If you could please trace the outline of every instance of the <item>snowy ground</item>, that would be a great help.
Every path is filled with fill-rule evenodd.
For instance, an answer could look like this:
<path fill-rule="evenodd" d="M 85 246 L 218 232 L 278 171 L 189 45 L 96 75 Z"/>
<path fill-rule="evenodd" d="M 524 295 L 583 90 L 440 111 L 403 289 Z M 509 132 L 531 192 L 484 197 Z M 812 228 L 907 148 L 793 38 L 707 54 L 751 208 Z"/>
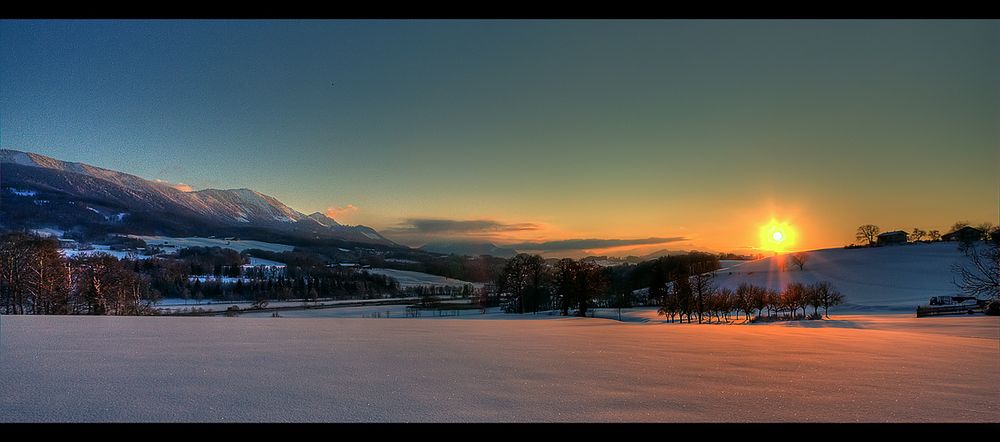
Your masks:
<path fill-rule="evenodd" d="M 59 249 L 59 251 L 62 255 L 67 257 L 86 256 L 90 256 L 98 254 L 107 254 L 113 256 L 118 259 L 134 259 L 143 260 L 151 258 L 150 256 L 135 252 L 110 250 L 110 245 L 94 245 L 92 250 Z"/>
<path fill-rule="evenodd" d="M 1000 376 L 995 317 L 915 318 L 867 322 L 898 322 L 886 328 L 845 324 L 820 328 L 765 325 L 630 324 L 600 319 L 568 318 L 534 321 L 470 321 L 346 319 L 2 316 L 0 326 L 0 420 L 8 422 L 37 421 L 178 421 L 182 422 L 387 421 L 481 422 L 486 421 L 606 422 L 746 422 L 822 421 L 827 422 L 1000 422 Z M 954 320 L 961 325 L 940 327 Z"/>
<path fill-rule="evenodd" d="M 250 256 L 249 261 L 249 266 L 264 266 L 284 268 L 286 264 L 281 262 L 260 258 Z"/>
<path fill-rule="evenodd" d="M 143 240 L 150 246 L 161 246 L 166 242 L 170 244 L 175 245 L 177 249 L 197 246 L 202 247 L 214 247 L 229 248 L 241 252 L 247 249 L 259 249 L 274 252 L 279 252 L 292 251 L 294 246 L 284 244 L 272 243 L 250 240 L 233 240 L 229 241 L 219 238 L 183 237 L 149 236 L 129 235 Z"/>
<path fill-rule="evenodd" d="M 325 309 L 293 310 L 279 312 L 280 317 L 291 318 L 370 318 L 376 316 L 391 319 L 407 319 L 407 304 L 389 305 L 350 307 L 342 307 Z M 421 311 L 418 319 L 436 320 L 441 319 L 464 319 L 515 320 L 538 319 L 558 319 L 558 313 L 549 314 L 549 312 L 535 314 L 517 315 L 505 314 L 500 308 L 492 307 L 483 315 L 479 309 L 472 309 L 446 312 L 441 317 L 437 311 L 425 310 Z M 272 312 L 241 313 L 240 317 L 255 318 L 271 317 Z M 454 302 L 467 303 L 467 300 L 456 300 Z"/>
<path fill-rule="evenodd" d="M 380 268 L 364 269 L 364 271 L 374 274 L 381 274 L 397 280 L 402 288 L 418 286 L 446 286 L 461 287 L 467 284 L 471 284 L 477 288 L 483 287 L 484 283 L 473 283 L 446 277 L 419 272 Z"/>
<path fill-rule="evenodd" d="M 868 314 L 845 313 L 832 315 L 830 319 L 819 321 L 783 321 L 745 325 L 752 327 L 831 328 L 847 328 L 881 330 L 911 331 L 993 339 L 1000 343 L 1000 318 L 990 318 L 983 315 L 961 315 L 918 318 L 912 313 Z M 436 311 L 422 310 L 418 318 L 411 318 L 406 315 L 406 305 L 367 306 L 285 311 L 279 312 L 281 318 L 372 318 L 376 316 L 387 319 L 458 320 L 544 320 L 565 319 L 556 311 L 546 311 L 533 314 L 508 314 L 496 307 L 490 308 L 484 313 L 477 309 L 463 310 L 440 316 Z M 640 307 L 621 310 L 621 322 L 672 327 L 681 325 L 676 323 L 665 323 L 664 317 L 657 314 L 655 307 Z M 618 310 L 610 308 L 593 309 L 595 318 L 619 321 Z M 252 318 L 270 317 L 272 312 L 256 312 L 252 313 L 241 313 L 239 317 Z M 744 327 L 742 319 L 728 324 L 710 324 L 703 327 Z M 232 304 L 218 304 L 217 309 L 221 311 Z"/>
<path fill-rule="evenodd" d="M 234 305 L 244 309 L 250 308 L 254 301 L 247 300 L 233 301 L 183 299 L 179 298 L 168 298 L 158 302 L 155 307 L 163 313 L 176 313 L 188 311 L 193 307 L 203 311 L 217 311 L 221 312 Z M 413 303 L 420 299 L 416 297 L 402 297 L 400 298 L 387 298 L 364 300 L 338 300 L 322 299 L 315 302 L 311 301 L 307 303 L 303 300 L 275 301 L 269 301 L 268 307 L 301 307 L 305 305 L 312 306 L 331 306 L 341 304 L 374 303 L 379 302 L 390 302 Z M 357 307 L 364 309 L 375 309 L 372 311 L 398 306 L 372 306 L 368 307 Z M 271 312 L 259 312 L 261 316 L 271 316 Z M 405 311 L 405 305 L 399 305 L 399 312 Z M 334 310 L 342 310 L 348 307 L 339 307 Z M 347 317 L 360 317 L 363 315 L 359 314 Z M 315 310 L 304 310 L 301 312 L 309 312 Z M 283 317 L 285 312 L 282 312 Z"/>

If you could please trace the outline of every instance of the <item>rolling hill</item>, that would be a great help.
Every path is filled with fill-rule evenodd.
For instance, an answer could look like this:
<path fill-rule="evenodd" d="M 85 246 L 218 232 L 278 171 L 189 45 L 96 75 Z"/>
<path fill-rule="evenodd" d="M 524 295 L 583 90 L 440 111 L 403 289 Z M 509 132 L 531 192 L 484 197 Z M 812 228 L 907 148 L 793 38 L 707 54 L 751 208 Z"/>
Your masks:
<path fill-rule="evenodd" d="M 967 258 L 959 251 L 955 242 L 924 243 L 882 247 L 845 249 L 839 248 L 807 251 L 808 260 L 802 270 L 786 261 L 788 255 L 781 255 L 740 263 L 718 270 L 715 282 L 719 287 L 736 288 L 742 281 L 779 290 L 791 282 L 811 283 L 824 280 L 832 282 L 846 297 L 846 304 L 837 311 L 913 311 L 917 305 L 926 305 L 930 297 L 955 294 L 959 291 L 953 282 L 952 264 L 967 262 Z"/>

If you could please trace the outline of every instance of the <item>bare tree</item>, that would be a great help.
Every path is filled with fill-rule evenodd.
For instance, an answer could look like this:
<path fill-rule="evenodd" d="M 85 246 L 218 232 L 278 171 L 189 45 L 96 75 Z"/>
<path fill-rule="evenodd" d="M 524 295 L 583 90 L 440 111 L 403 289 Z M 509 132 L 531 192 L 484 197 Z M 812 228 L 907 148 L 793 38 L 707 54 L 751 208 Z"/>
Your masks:
<path fill-rule="evenodd" d="M 508 295 L 508 302 L 504 305 L 506 312 L 516 313 L 536 312 L 542 297 L 547 289 L 545 282 L 545 276 L 546 270 L 544 260 L 540 255 L 530 255 L 522 253 L 510 259 L 500 275 L 499 287 L 502 293 Z"/>
<path fill-rule="evenodd" d="M 756 287 L 753 286 L 747 283 L 741 283 L 736 289 L 735 293 L 738 303 L 738 310 L 744 312 L 745 319 L 748 321 L 752 318 L 752 314 L 754 309 L 754 297 L 756 293 Z"/>
<path fill-rule="evenodd" d="M 21 233 L 12 233 L 0 237 L 0 303 L 5 314 L 68 314 L 72 309 L 70 294 L 70 275 L 66 260 L 60 254 L 55 240 Z"/>
<path fill-rule="evenodd" d="M 695 307 L 693 292 L 689 275 L 686 268 L 682 268 L 682 270 L 675 273 L 669 286 L 668 292 L 668 296 L 673 296 L 676 300 L 679 314 L 682 320 L 684 316 L 687 316 L 688 323 L 691 323 L 692 311 Z"/>
<path fill-rule="evenodd" d="M 828 311 L 829 307 L 842 304 L 845 300 L 844 296 L 828 281 L 820 281 L 809 286 L 809 290 L 813 296 L 819 298 L 818 301 L 824 307 L 825 315 L 828 319 Z"/>
<path fill-rule="evenodd" d="M 928 232 L 928 236 L 931 241 L 940 241 L 942 236 L 938 230 L 931 230 L 929 231 Z"/>
<path fill-rule="evenodd" d="M 676 296 L 673 292 L 663 294 L 659 299 L 660 301 L 660 306 L 657 313 L 664 316 L 670 323 L 674 322 L 674 318 L 677 314 L 679 308 Z"/>
<path fill-rule="evenodd" d="M 76 289 L 80 294 L 80 298 L 85 302 L 87 311 L 92 314 L 109 315 L 131 315 L 140 314 L 142 306 L 139 302 L 149 294 L 149 281 L 147 276 L 141 275 L 128 268 L 125 263 L 110 255 L 102 253 L 90 256 L 77 256 L 71 262 L 77 270 L 75 276 L 77 280 Z"/>
<path fill-rule="evenodd" d="M 780 314 L 784 309 L 784 305 L 781 298 L 781 293 L 773 290 L 767 290 L 765 294 L 767 305 L 768 313 L 768 317 L 772 317 L 771 316 L 772 309 L 777 317 L 781 315 Z"/>
<path fill-rule="evenodd" d="M 690 288 L 694 299 L 699 323 L 702 323 L 702 318 L 703 314 L 706 310 L 706 302 L 705 298 L 715 291 L 713 283 L 714 276 L 713 269 L 709 263 L 696 263 L 691 266 Z"/>
<path fill-rule="evenodd" d="M 804 252 L 801 252 L 790 255 L 790 259 L 793 264 L 799 267 L 800 271 L 804 269 L 804 266 L 808 259 L 808 255 Z"/>
<path fill-rule="evenodd" d="M 723 287 L 718 289 L 716 292 L 716 301 L 725 321 L 728 322 L 730 312 L 734 310 L 737 306 L 735 293 L 732 289 Z"/>
<path fill-rule="evenodd" d="M 875 225 L 870 224 L 866 224 L 858 227 L 856 234 L 856 239 L 859 241 L 866 241 L 868 245 L 872 245 L 875 241 L 877 236 L 880 232 L 880 228 Z"/>
<path fill-rule="evenodd" d="M 803 284 L 798 282 L 793 282 L 788 284 L 781 296 L 784 305 L 788 307 L 790 311 L 792 320 L 794 319 L 798 309 L 803 309 L 803 316 L 805 313 L 807 287 Z"/>
<path fill-rule="evenodd" d="M 814 286 L 810 285 L 805 288 L 805 304 L 814 307 L 814 315 L 809 319 L 817 319 L 821 317 L 818 314 L 818 308 L 823 306 L 823 301 L 818 295 L 816 290 Z"/>
<path fill-rule="evenodd" d="M 991 232 L 993 232 L 997 227 L 990 222 L 983 222 L 975 227 L 983 232 L 982 240 L 989 240 Z"/>
<path fill-rule="evenodd" d="M 958 221 L 951 226 L 951 232 L 954 232 L 963 228 L 971 225 L 968 221 Z"/>
<path fill-rule="evenodd" d="M 915 242 L 922 240 L 928 233 L 925 231 L 915 227 L 910 235 L 911 239 Z"/>
<path fill-rule="evenodd" d="M 667 276 L 666 272 L 655 262 L 651 270 L 651 276 L 650 285 L 648 291 L 648 301 L 654 305 L 658 304 L 662 305 L 663 298 L 667 291 Z"/>
<path fill-rule="evenodd" d="M 962 280 L 958 281 L 953 279 L 954 284 L 964 293 L 970 296 L 984 295 L 996 300 L 1000 298 L 1000 248 L 994 244 L 990 244 L 981 249 L 971 245 L 966 254 L 969 259 L 968 264 L 952 264 L 952 271 Z"/>
<path fill-rule="evenodd" d="M 758 311 L 758 316 L 762 315 L 762 312 L 766 307 L 769 303 L 769 296 L 771 293 L 768 288 L 754 286 L 753 288 L 752 307 Z"/>

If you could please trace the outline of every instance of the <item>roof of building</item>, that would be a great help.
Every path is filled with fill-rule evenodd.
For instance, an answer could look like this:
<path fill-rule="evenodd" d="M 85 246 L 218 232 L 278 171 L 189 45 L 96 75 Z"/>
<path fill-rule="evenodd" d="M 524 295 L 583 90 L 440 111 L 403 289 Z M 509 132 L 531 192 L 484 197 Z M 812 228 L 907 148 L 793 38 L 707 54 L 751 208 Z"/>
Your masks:
<path fill-rule="evenodd" d="M 947 234 L 954 234 L 959 232 L 968 231 L 974 231 L 980 234 L 984 233 L 983 232 L 982 230 L 971 226 L 965 226 L 963 227 Z"/>
<path fill-rule="evenodd" d="M 970 226 L 966 226 L 959 229 L 949 233 L 942 235 L 942 239 L 948 240 L 957 236 L 974 235 L 978 236 L 983 234 L 983 231 L 977 228 Z"/>
<path fill-rule="evenodd" d="M 884 232 L 876 236 L 879 236 L 877 237 L 889 236 L 893 236 L 902 234 L 903 235 L 907 235 L 907 232 L 899 230 L 896 231 Z"/>

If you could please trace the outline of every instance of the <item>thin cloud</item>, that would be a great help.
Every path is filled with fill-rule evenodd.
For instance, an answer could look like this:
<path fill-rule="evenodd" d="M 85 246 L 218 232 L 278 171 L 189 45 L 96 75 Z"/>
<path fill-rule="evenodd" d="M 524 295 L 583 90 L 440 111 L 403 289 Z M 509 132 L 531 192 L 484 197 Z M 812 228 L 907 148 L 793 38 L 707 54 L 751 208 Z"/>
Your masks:
<path fill-rule="evenodd" d="M 326 209 L 325 214 L 329 218 L 335 219 L 349 216 L 359 211 L 360 209 L 352 204 L 349 204 L 343 207 L 331 207 Z"/>
<path fill-rule="evenodd" d="M 194 190 L 191 186 L 184 183 L 172 183 L 164 180 L 158 179 L 153 180 L 158 183 L 164 184 L 175 189 L 179 190 L 183 192 L 191 192 Z"/>
<path fill-rule="evenodd" d="M 472 234 L 510 232 L 540 230 L 540 226 L 533 223 L 514 223 L 510 224 L 488 219 L 468 220 L 459 220 L 428 218 L 410 218 L 397 226 L 386 230 L 388 232 L 402 234 L 443 234 L 447 233 Z"/>
<path fill-rule="evenodd" d="M 579 250 L 600 249 L 623 246 L 638 245 L 652 245 L 686 241 L 686 237 L 651 237 L 642 239 L 571 239 L 554 241 L 538 242 L 529 242 L 514 244 L 505 244 L 505 247 L 509 247 L 520 250 L 543 251 L 566 251 Z"/>

